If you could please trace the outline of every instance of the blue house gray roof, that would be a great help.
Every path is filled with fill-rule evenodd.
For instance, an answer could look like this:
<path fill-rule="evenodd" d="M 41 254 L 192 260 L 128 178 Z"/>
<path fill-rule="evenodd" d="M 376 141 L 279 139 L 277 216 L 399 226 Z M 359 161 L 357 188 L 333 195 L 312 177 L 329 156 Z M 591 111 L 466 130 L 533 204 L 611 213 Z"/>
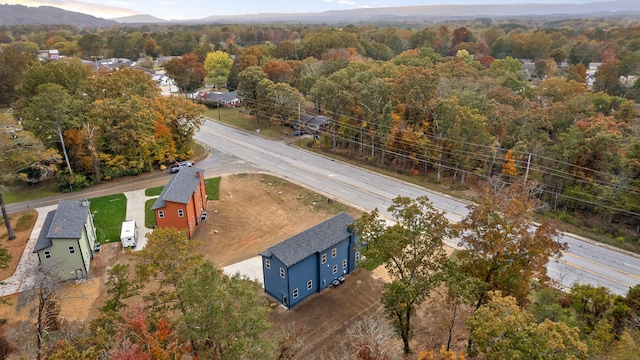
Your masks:
<path fill-rule="evenodd" d="M 52 245 L 52 239 L 78 239 L 82 237 L 84 226 L 90 211 L 88 201 L 66 200 L 61 200 L 58 204 L 57 210 L 52 211 L 48 213 L 37 241 L 34 250 L 36 252 Z"/>
<path fill-rule="evenodd" d="M 313 254 L 321 252 L 341 242 L 351 234 L 347 226 L 355 221 L 349 214 L 343 212 L 317 225 L 291 237 L 269 248 L 259 255 L 268 257 L 275 256 L 288 267 L 289 267 L 303 260 Z"/>
<path fill-rule="evenodd" d="M 187 204 L 199 185 L 200 179 L 197 175 L 198 171 L 203 178 L 204 174 L 204 170 L 192 167 L 182 167 L 179 171 L 173 175 L 158 197 L 151 209 L 154 210 L 165 207 L 167 201 L 176 203 Z"/>

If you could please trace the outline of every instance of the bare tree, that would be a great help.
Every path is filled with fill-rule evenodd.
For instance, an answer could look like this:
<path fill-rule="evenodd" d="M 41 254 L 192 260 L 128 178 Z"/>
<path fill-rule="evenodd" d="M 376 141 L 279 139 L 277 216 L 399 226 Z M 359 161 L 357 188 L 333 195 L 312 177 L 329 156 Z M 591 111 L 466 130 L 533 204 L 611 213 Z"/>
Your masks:
<path fill-rule="evenodd" d="M 3 218 L 4 218 L 5 225 L 7 229 L 8 235 L 8 239 L 11 240 L 15 238 L 16 236 L 10 224 L 10 223 L 5 207 L 4 203 L 1 192 L 0 195 L 0 206 Z"/>
<path fill-rule="evenodd" d="M 395 330 L 384 317 L 374 315 L 366 318 L 351 325 L 347 330 L 347 334 L 356 352 L 357 358 L 362 359 L 376 359 L 380 360 L 389 359 L 389 353 L 386 347 L 386 343 L 395 335 Z"/>
<path fill-rule="evenodd" d="M 63 283 L 59 274 L 61 263 L 60 261 L 49 261 L 40 265 L 35 277 L 35 285 L 34 289 L 21 293 L 16 306 L 16 312 L 28 307 L 32 318 L 35 316 L 36 322 L 37 343 L 36 348 L 36 359 L 40 360 L 42 356 L 42 350 L 47 337 L 53 332 L 60 328 L 60 313 L 59 302 L 62 291 Z"/>

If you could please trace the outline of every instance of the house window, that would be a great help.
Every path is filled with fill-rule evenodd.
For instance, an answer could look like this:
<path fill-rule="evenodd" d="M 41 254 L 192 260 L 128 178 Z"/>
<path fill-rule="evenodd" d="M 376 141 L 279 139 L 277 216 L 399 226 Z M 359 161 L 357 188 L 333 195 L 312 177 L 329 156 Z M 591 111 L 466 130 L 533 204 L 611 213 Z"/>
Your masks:
<path fill-rule="evenodd" d="M 337 254 L 337 249 L 335 248 L 333 249 L 332 250 L 332 258 L 335 258 Z"/>
<path fill-rule="evenodd" d="M 293 297 L 294 299 L 298 297 L 298 292 L 299 294 L 298 288 L 295 288 L 293 291 Z"/>
<path fill-rule="evenodd" d="M 265 267 L 268 269 L 270 269 L 270 261 L 269 259 L 265 259 Z"/>
<path fill-rule="evenodd" d="M 338 269 L 338 267 L 339 266 L 335 265 L 333 267 L 333 274 L 336 274 Z"/>
<path fill-rule="evenodd" d="M 347 261 L 345 258 L 342 262 L 342 267 L 343 269 L 347 267 Z"/>
<path fill-rule="evenodd" d="M 282 268 L 280 268 L 280 274 L 281 278 L 285 278 L 285 270 Z"/>
<path fill-rule="evenodd" d="M 355 254 L 355 259 L 356 261 L 360 259 L 360 253 L 358 250 Z"/>
<path fill-rule="evenodd" d="M 73 246 L 69 246 L 68 248 L 69 254 L 74 254 L 75 252 L 75 247 Z"/>
<path fill-rule="evenodd" d="M 43 252 L 45 260 L 46 259 L 50 259 L 52 256 L 50 251 L 48 250 Z"/>
<path fill-rule="evenodd" d="M 164 218 L 164 211 L 162 210 L 158 210 L 158 218 Z"/>
<path fill-rule="evenodd" d="M 177 209 L 178 217 L 184 217 L 184 210 L 182 209 L 178 209 L 178 211 Z"/>
<path fill-rule="evenodd" d="M 311 290 L 312 288 L 312 280 L 309 280 L 307 283 L 307 290 Z"/>
<path fill-rule="evenodd" d="M 322 254 L 321 258 L 321 262 L 322 264 L 326 263 L 327 258 L 326 254 Z"/>

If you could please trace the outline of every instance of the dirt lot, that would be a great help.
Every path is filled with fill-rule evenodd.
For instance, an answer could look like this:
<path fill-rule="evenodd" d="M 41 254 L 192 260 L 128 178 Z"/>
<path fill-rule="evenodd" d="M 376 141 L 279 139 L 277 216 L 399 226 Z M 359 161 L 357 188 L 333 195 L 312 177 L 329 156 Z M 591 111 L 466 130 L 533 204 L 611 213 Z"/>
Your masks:
<path fill-rule="evenodd" d="M 223 177 L 221 183 L 220 200 L 207 202 L 209 216 L 206 222 L 201 224 L 194 237 L 204 242 L 204 254 L 220 268 L 258 255 L 261 251 L 342 211 L 346 211 L 356 218 L 360 213 L 334 201 L 330 204 L 325 197 L 273 177 L 258 174 Z M 385 270 L 380 268 L 373 272 L 359 270 L 348 276 L 344 284 L 337 288 L 329 289 L 308 299 L 291 310 L 286 310 L 270 299 L 273 310 L 270 317 L 274 324 L 271 332 L 275 334 L 297 325 L 302 326 L 303 330 L 299 337 L 303 345 L 298 355 L 299 359 L 342 359 L 349 346 L 349 339 L 344 335 L 349 325 L 369 315 L 382 314 L 380 291 L 386 279 Z M 120 243 L 105 244 L 92 262 L 91 279 L 68 287 L 77 295 L 65 299 L 61 315 L 82 321 L 95 317 L 106 296 L 104 284 L 106 280 L 106 270 L 114 264 L 131 261 L 131 256 L 121 251 Z M 416 350 L 425 349 L 444 343 L 446 332 L 443 309 L 438 300 L 432 305 L 424 305 L 415 318 L 417 327 L 412 347 Z M 27 313 L 16 314 L 12 306 L 0 306 L 0 318 L 8 318 L 6 328 L 30 317 Z M 402 342 L 395 338 L 388 343 L 392 359 L 402 358 Z M 22 230 L 20 235 L 27 238 L 30 230 Z M 7 246 L 6 235 L 3 240 L 1 231 L 2 246 Z M 416 359 L 415 354 L 406 358 Z M 15 304 L 15 296 L 10 299 Z"/>

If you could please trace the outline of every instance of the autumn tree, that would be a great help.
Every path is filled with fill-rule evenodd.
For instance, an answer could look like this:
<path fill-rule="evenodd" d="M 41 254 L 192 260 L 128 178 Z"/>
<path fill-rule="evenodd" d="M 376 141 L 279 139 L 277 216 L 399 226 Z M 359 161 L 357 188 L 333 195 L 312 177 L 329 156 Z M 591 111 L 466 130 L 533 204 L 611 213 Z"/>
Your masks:
<path fill-rule="evenodd" d="M 168 75 L 173 78 L 179 88 L 183 91 L 188 92 L 192 92 L 202 86 L 204 80 L 206 75 L 203 64 L 197 61 L 196 55 L 189 53 L 179 58 L 175 58 L 170 60 L 163 65 Z"/>
<path fill-rule="evenodd" d="M 136 305 L 124 311 L 123 320 L 116 320 L 115 327 L 116 331 L 111 340 L 108 353 L 108 358 L 116 360 L 141 359 L 178 359 L 188 352 L 189 347 L 187 342 L 182 339 L 178 336 L 177 332 L 166 318 L 162 317 L 156 322 L 149 317 L 147 312 L 142 306 Z"/>
<path fill-rule="evenodd" d="M 46 147 L 42 141 L 38 139 L 29 131 L 18 131 L 13 134 L 4 131 L 0 132 L 0 184 L 12 184 L 18 182 L 29 184 L 35 184 L 50 179 L 57 173 L 59 169 L 58 165 L 62 162 L 62 158 L 56 149 Z"/>
<path fill-rule="evenodd" d="M 215 84 L 216 88 L 220 84 L 226 84 L 228 78 L 231 72 L 233 64 L 233 60 L 228 53 L 221 51 L 208 52 L 204 64 L 204 69 L 206 73 L 206 79 L 208 83 Z"/>
<path fill-rule="evenodd" d="M 505 295 L 515 297 L 520 304 L 526 304 L 530 290 L 530 282 L 534 280 L 544 284 L 548 281 L 546 266 L 550 257 L 558 258 L 567 245 L 557 242 L 557 231 L 550 221 L 545 221 L 535 227 L 533 216 L 538 204 L 530 194 L 534 185 L 518 181 L 508 186 L 503 186 L 498 183 L 485 185 L 481 193 L 482 203 L 468 206 L 470 213 L 459 223 L 462 234 L 460 244 L 462 248 L 458 256 L 461 262 L 461 267 L 467 274 L 480 280 L 483 285 L 476 302 L 476 310 L 485 302 L 489 291 L 502 291 Z"/>
<path fill-rule="evenodd" d="M 401 196 L 394 199 L 392 204 L 388 209 L 396 223 L 389 227 L 380 217 L 377 209 L 360 217 L 355 223 L 356 232 L 361 236 L 360 242 L 367 245 L 363 252 L 369 261 L 383 261 L 392 281 L 384 286 L 382 300 L 387 314 L 394 326 L 396 333 L 403 341 L 405 354 L 410 352 L 409 342 L 413 336 L 412 318 L 415 314 L 416 309 L 429 295 L 432 290 L 441 283 L 447 257 L 444 247 L 444 240 L 456 236 L 456 232 L 442 213 L 437 211 L 425 196 L 414 200 Z"/>
<path fill-rule="evenodd" d="M 387 347 L 387 343 L 394 334 L 394 329 L 388 323 L 384 317 L 376 316 L 371 316 L 351 324 L 346 331 L 351 343 L 351 347 L 358 359 L 369 360 L 390 360 L 390 353 Z"/>
<path fill-rule="evenodd" d="M 472 316 L 467 319 L 467 323 L 471 331 L 470 338 L 473 344 L 470 353 L 473 357 L 482 353 L 488 359 L 504 360 L 513 359 L 551 359 L 560 360 L 571 359 L 575 360 L 588 358 L 587 345 L 580 340 L 579 329 L 568 326 L 563 322 L 554 322 L 547 320 L 540 323 L 536 323 L 533 316 L 518 306 L 514 297 L 503 297 L 498 293 L 488 293 L 489 301 L 478 309 Z"/>
<path fill-rule="evenodd" d="M 215 359 L 261 359 L 270 358 L 273 353 L 273 344 L 269 338 L 264 338 L 263 333 L 271 326 L 268 320 L 269 308 L 265 298 L 259 295 L 260 284 L 238 274 L 228 276 L 209 261 L 203 261 L 185 269 L 180 276 L 177 288 L 177 296 L 180 300 L 182 314 L 177 321 L 178 332 L 185 339 L 190 339 L 194 354 L 200 358 Z"/>

